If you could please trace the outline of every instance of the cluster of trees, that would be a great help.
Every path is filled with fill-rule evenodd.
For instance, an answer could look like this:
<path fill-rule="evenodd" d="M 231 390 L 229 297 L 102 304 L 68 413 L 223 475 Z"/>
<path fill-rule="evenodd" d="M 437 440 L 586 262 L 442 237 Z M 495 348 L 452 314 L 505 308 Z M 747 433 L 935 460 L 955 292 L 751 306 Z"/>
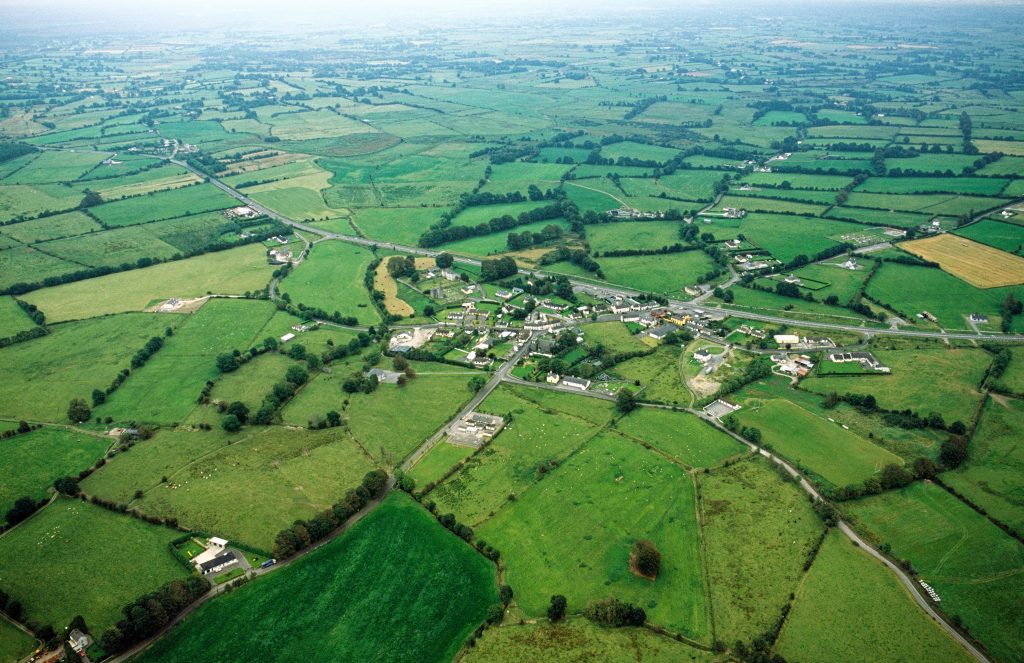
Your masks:
<path fill-rule="evenodd" d="M 495 281 L 514 276 L 518 273 L 518 266 L 515 260 L 511 257 L 505 256 L 505 257 L 494 259 L 484 259 L 481 263 L 481 280 L 486 281 Z"/>
<path fill-rule="evenodd" d="M 415 279 L 418 274 L 415 264 L 415 258 L 411 256 L 394 256 L 388 259 L 387 268 L 388 273 L 395 279 L 406 277 Z"/>
<path fill-rule="evenodd" d="M 735 392 L 747 384 L 757 380 L 766 378 L 771 375 L 772 364 L 770 358 L 766 356 L 758 356 L 746 366 L 742 374 L 723 381 L 717 395 L 720 396 Z"/>
<path fill-rule="evenodd" d="M 8 527 L 12 527 L 17 524 L 25 520 L 46 503 L 45 499 L 38 501 L 30 497 L 25 496 L 17 499 L 12 507 L 5 513 L 5 519 Z"/>
<path fill-rule="evenodd" d="M 831 496 L 835 499 L 841 501 L 856 499 L 866 495 L 876 495 L 888 490 L 901 488 L 919 479 L 930 479 L 934 477 L 938 469 L 934 462 L 925 457 L 918 457 L 909 467 L 893 463 L 886 465 L 878 475 L 869 477 L 859 484 L 852 484 L 844 486 L 833 492 Z"/>
<path fill-rule="evenodd" d="M 42 427 L 42 424 L 30 424 L 22 419 L 18 424 L 18 428 L 5 430 L 0 435 L 0 439 L 8 439 L 14 436 L 27 433 Z"/>
<path fill-rule="evenodd" d="M 638 627 L 643 626 L 647 619 L 646 612 L 640 607 L 613 597 L 601 600 L 593 601 L 587 605 L 583 612 L 584 616 L 599 625 L 612 628 L 632 626 Z"/>
<path fill-rule="evenodd" d="M 133 355 L 130 363 L 132 371 L 142 367 L 150 357 L 163 347 L 164 343 L 164 338 L 155 336 L 149 339 L 144 346 Z M 167 332 L 172 332 L 169 327 Z"/>
<path fill-rule="evenodd" d="M 371 500 L 382 496 L 387 488 L 388 476 L 381 470 L 372 470 L 366 474 L 358 487 L 348 490 L 341 500 L 319 514 L 308 520 L 297 520 L 291 527 L 281 530 L 275 538 L 273 553 L 275 558 L 279 560 L 287 558 L 327 537 L 352 516 L 359 512 Z"/>
<path fill-rule="evenodd" d="M 1004 333 L 1009 332 L 1012 322 L 1014 316 L 1024 312 L 1024 304 L 1015 297 L 1014 293 L 1008 293 L 1001 307 L 1001 328 Z"/>
<path fill-rule="evenodd" d="M 475 226 L 457 226 L 437 224 L 429 230 L 421 235 L 418 241 L 419 246 L 428 248 L 463 239 L 495 233 L 536 222 L 563 217 L 563 205 L 555 203 L 523 212 L 516 217 L 507 214 L 500 217 L 496 217 Z"/>
<path fill-rule="evenodd" d="M 342 390 L 347 394 L 360 393 L 369 394 L 376 390 L 379 383 L 378 378 L 374 375 L 365 375 L 360 371 L 356 371 L 343 381 L 342 386 Z"/>
<path fill-rule="evenodd" d="M 209 581 L 202 577 L 191 576 L 184 579 L 173 580 L 154 592 L 141 597 L 122 608 L 123 618 L 117 624 L 103 633 L 99 640 L 100 644 L 108 654 L 117 654 L 152 636 L 168 624 L 187 607 L 207 593 L 211 587 Z"/>
<path fill-rule="evenodd" d="M 986 345 L 985 348 L 994 354 L 993 360 L 986 374 L 986 382 L 994 381 L 1001 377 L 1009 365 L 1012 358 L 1012 354 L 1009 349 Z"/>
<path fill-rule="evenodd" d="M 543 228 L 540 232 L 523 231 L 522 233 L 509 233 L 507 237 L 507 245 L 508 249 L 514 251 L 530 247 L 536 244 L 542 244 L 557 240 L 562 236 L 563 232 L 561 227 L 555 224 L 549 224 Z"/>
<path fill-rule="evenodd" d="M 962 150 L 964 154 L 977 154 L 979 151 L 972 141 L 972 120 L 966 111 L 962 111 L 959 120 L 959 127 L 963 135 L 962 142 Z"/>
<path fill-rule="evenodd" d="M 656 578 L 660 572 L 661 564 L 661 554 L 650 540 L 639 540 L 634 543 L 631 557 L 634 565 L 638 572 L 644 576 L 650 578 Z"/>
<path fill-rule="evenodd" d="M 2 163 L 37 151 L 37 148 L 29 144 L 12 141 L 0 141 L 0 163 Z"/>
<path fill-rule="evenodd" d="M 593 273 L 600 278 L 604 278 L 604 275 L 598 263 L 592 258 L 586 250 L 580 249 L 570 249 L 566 247 L 561 247 L 544 254 L 539 261 L 540 265 L 547 265 L 554 264 L 558 262 L 567 261 L 582 268 L 587 271 Z"/>

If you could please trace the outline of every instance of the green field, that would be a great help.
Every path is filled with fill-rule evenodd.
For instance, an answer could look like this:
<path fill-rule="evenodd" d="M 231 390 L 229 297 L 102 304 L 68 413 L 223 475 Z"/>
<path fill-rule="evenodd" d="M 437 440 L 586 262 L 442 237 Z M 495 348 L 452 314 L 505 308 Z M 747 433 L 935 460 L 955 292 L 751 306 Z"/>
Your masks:
<path fill-rule="evenodd" d="M 807 556 L 821 529 L 821 522 L 814 514 L 803 492 L 791 482 L 784 483 L 764 459 L 755 459 L 699 475 L 700 509 L 704 535 L 704 555 L 710 588 L 716 638 L 724 642 L 747 641 L 759 635 L 775 623 L 791 592 L 795 591 Z"/>
<path fill-rule="evenodd" d="M 88 398 L 94 388 L 106 388 L 121 369 L 129 364 L 131 356 L 153 336 L 163 334 L 167 326 L 177 326 L 179 319 L 143 314 L 125 314 L 54 326 L 52 333 L 34 340 L 0 349 L 0 365 L 20 367 L 17 372 L 12 372 L 0 385 L 0 416 L 66 423 L 67 404 L 73 398 Z"/>
<path fill-rule="evenodd" d="M 1020 531 L 1024 528 L 1024 450 L 1020 444 L 1024 430 L 1024 404 L 1020 400 L 991 396 L 986 402 L 982 416 L 970 443 L 968 461 L 956 469 L 942 474 L 943 481 L 982 507 L 993 517 Z"/>
<path fill-rule="evenodd" d="M 510 494 L 518 494 L 527 490 L 543 477 L 536 468 L 543 463 L 552 461 L 561 462 L 599 432 L 600 426 L 611 418 L 611 404 L 559 393 L 536 394 L 532 392 L 502 387 L 491 394 L 480 406 L 481 411 L 499 415 L 512 414 L 512 421 L 483 452 L 473 457 L 465 467 L 430 494 L 441 512 L 453 512 L 460 522 L 475 526 L 484 521 L 505 504 Z M 574 412 L 575 407 L 586 408 L 586 413 Z M 538 402 L 530 401 L 530 397 L 543 398 Z"/>
<path fill-rule="evenodd" d="M 470 447 L 448 444 L 443 442 L 436 445 L 419 461 L 413 467 L 408 473 L 415 481 L 420 488 L 428 482 L 436 482 L 448 471 L 472 453 L 474 449 Z"/>
<path fill-rule="evenodd" d="M 712 467 L 745 450 L 744 446 L 729 436 L 691 415 L 661 409 L 643 408 L 617 421 L 615 429 L 623 434 L 652 445 L 656 450 L 689 467 Z"/>
<path fill-rule="evenodd" d="M 276 533 L 298 518 L 308 518 L 338 502 L 348 489 L 356 486 L 372 465 L 352 439 L 342 429 L 308 432 L 273 427 L 247 429 L 226 439 L 218 433 L 168 431 L 142 443 L 112 460 L 85 482 L 85 490 L 158 516 L 177 518 L 182 525 L 271 551 Z M 136 490 L 144 491 L 143 498 L 133 500 Z"/>
<path fill-rule="evenodd" d="M 714 264 L 707 255 L 699 251 L 684 252 L 659 256 L 653 261 L 648 257 L 630 257 L 602 258 L 598 261 L 608 282 L 647 292 L 680 295 L 686 286 L 695 284 L 699 278 L 714 268 Z"/>
<path fill-rule="evenodd" d="M 596 224 L 587 228 L 586 236 L 592 250 L 602 252 L 609 250 L 620 250 L 624 247 L 634 248 L 657 249 L 675 244 L 680 242 L 679 231 L 682 226 L 678 221 L 643 221 Z"/>
<path fill-rule="evenodd" d="M 517 605 L 530 617 L 541 617 L 552 594 L 565 594 L 572 612 L 580 611 L 588 601 L 612 595 L 645 607 L 650 621 L 698 640 L 707 640 L 709 628 L 692 480 L 685 471 L 617 435 L 606 433 L 595 437 L 534 487 L 525 492 L 478 528 L 478 534 L 502 552 L 508 583 L 516 589 Z M 631 573 L 628 560 L 634 540 L 651 539 L 662 554 L 661 572 L 654 582 Z"/>
<path fill-rule="evenodd" d="M 90 210 L 106 226 L 126 226 L 179 217 L 197 213 L 234 207 L 236 200 L 210 184 L 205 183 L 197 185 L 145 195 L 104 204 Z"/>
<path fill-rule="evenodd" d="M 852 432 L 787 400 L 744 399 L 741 394 L 736 401 L 744 407 L 734 415 L 743 425 L 758 428 L 763 434 L 763 444 L 768 445 L 788 460 L 792 461 L 838 486 L 859 483 L 890 463 L 902 464 L 899 457 Z"/>
<path fill-rule="evenodd" d="M 461 660 L 470 663 L 573 663 L 596 660 L 615 661 L 640 661 L 654 663 L 674 663 L 684 661 L 711 661 L 716 659 L 711 653 L 691 647 L 645 629 L 635 628 L 606 629 L 581 618 L 554 625 L 542 624 L 508 625 L 487 630 L 475 646 Z"/>
<path fill-rule="evenodd" d="M 76 431 L 63 430 L 58 428 L 45 428 L 0 441 L 0 473 L 4 478 L 0 483 L 0 512 L 5 513 L 18 498 L 27 496 L 39 501 L 45 497 L 54 480 L 64 476 L 76 476 L 80 471 L 88 469 L 103 455 L 114 439 L 100 437 Z"/>
<path fill-rule="evenodd" d="M 984 219 L 979 222 L 957 230 L 956 234 L 1008 252 L 1019 254 L 1024 250 L 1024 227 L 1017 225 L 988 219 Z"/>
<path fill-rule="evenodd" d="M 293 302 L 323 309 L 329 314 L 338 311 L 344 317 L 353 316 L 362 324 L 374 324 L 380 321 L 379 314 L 371 302 L 369 293 L 364 284 L 364 275 L 373 257 L 368 249 L 337 241 L 329 241 L 318 244 L 303 263 L 294 269 L 281 285 L 281 291 L 290 296 Z M 321 287 L 330 282 L 331 288 Z"/>
<path fill-rule="evenodd" d="M 339 538 L 287 567 L 224 597 L 206 604 L 141 656 L 141 661 L 191 661 L 197 659 L 287 661 L 306 659 L 405 661 L 411 651 L 419 661 L 450 661 L 472 630 L 485 619 L 488 607 L 497 601 L 494 566 L 436 523 L 418 504 L 395 494 Z M 236 635 L 225 639 L 225 628 Z"/>
<path fill-rule="evenodd" d="M 642 342 L 642 336 L 631 334 L 626 325 L 619 322 L 604 322 L 585 325 L 582 329 L 585 343 L 591 347 L 600 345 L 613 351 L 622 353 L 631 352 L 642 352 L 648 350 L 649 346 Z"/>
<path fill-rule="evenodd" d="M 29 619 L 62 630 L 76 614 L 81 614 L 94 633 L 101 633 L 121 617 L 121 607 L 141 595 L 187 573 L 168 551 L 168 544 L 181 534 L 177 531 L 153 525 L 76 500 L 60 499 L 0 539 L 0 585 L 14 598 L 21 602 Z"/>
<path fill-rule="evenodd" d="M 950 615 L 959 615 L 963 622 L 998 660 L 1019 660 L 1024 654 L 1024 624 L 1017 618 L 1020 596 L 1024 595 L 1024 548 L 966 505 L 934 484 L 919 482 L 900 490 L 850 503 L 848 508 L 858 519 L 860 526 L 874 536 L 878 542 L 890 544 L 895 557 L 909 560 L 924 581 L 928 582 L 940 596 L 942 610 Z"/>
<path fill-rule="evenodd" d="M 22 309 L 12 297 L 4 296 L 0 298 L 0 338 L 4 338 L 16 335 L 19 332 L 29 330 L 37 326 L 24 310 Z"/>
<path fill-rule="evenodd" d="M 206 382 L 217 377 L 216 358 L 218 354 L 247 349 L 265 338 L 264 330 L 275 310 L 271 302 L 237 299 L 216 299 L 208 302 L 197 312 L 184 318 L 176 334 L 166 339 L 163 347 L 140 368 L 135 370 L 118 390 L 97 410 L 97 414 L 122 422 L 141 421 L 159 424 L 173 424 L 183 421 L 196 405 L 196 401 Z"/>
<path fill-rule="evenodd" d="M 209 293 L 224 294 L 241 294 L 247 291 L 258 291 L 268 284 L 272 267 L 268 264 L 263 246 L 256 244 L 203 255 L 185 260 L 166 263 L 139 270 L 134 270 L 35 291 L 24 296 L 24 300 L 37 306 L 46 313 L 49 322 L 78 319 L 129 311 L 139 311 L 151 305 L 173 298 L 180 299 L 202 297 Z"/>
<path fill-rule="evenodd" d="M 910 409 L 924 416 L 932 412 L 940 413 L 948 423 L 958 420 L 968 423 L 972 420 L 980 397 L 978 386 L 992 358 L 986 352 L 974 349 L 952 350 L 918 350 L 878 351 L 875 356 L 892 370 L 891 374 L 867 375 L 855 378 L 837 377 L 812 377 L 801 382 L 804 388 L 819 394 L 837 393 L 872 394 L 880 407 L 892 410 Z"/>
<path fill-rule="evenodd" d="M 4 619 L 0 619 L 0 663 L 16 663 L 32 653 L 38 645 L 37 641 Z"/>
<path fill-rule="evenodd" d="M 809 573 L 796 592 L 796 600 L 774 650 L 788 661 L 841 661 L 872 663 L 898 663 L 916 659 L 925 651 L 932 660 L 968 662 L 974 659 L 920 610 L 906 590 L 890 570 L 860 550 L 835 529 L 826 538 Z M 866 652 L 864 643 L 872 643 Z M 829 637 L 821 637 L 826 630 Z"/>

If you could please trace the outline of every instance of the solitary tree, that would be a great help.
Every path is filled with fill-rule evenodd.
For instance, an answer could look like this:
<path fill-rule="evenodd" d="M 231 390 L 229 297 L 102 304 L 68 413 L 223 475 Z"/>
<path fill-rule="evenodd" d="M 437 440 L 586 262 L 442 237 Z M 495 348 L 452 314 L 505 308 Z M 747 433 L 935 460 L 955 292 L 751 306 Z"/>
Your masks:
<path fill-rule="evenodd" d="M 624 388 L 619 390 L 616 401 L 616 407 L 620 412 L 624 414 L 628 413 L 637 407 L 637 402 L 634 394 L 629 388 Z"/>
<path fill-rule="evenodd" d="M 560 621 L 564 618 L 566 612 L 567 602 L 566 598 L 562 595 L 555 595 L 551 597 L 550 604 L 547 610 L 548 619 L 553 623 Z"/>
<path fill-rule="evenodd" d="M 644 576 L 652 578 L 656 578 L 660 571 L 661 559 L 661 555 L 652 542 L 648 540 L 637 540 L 633 547 L 633 558 L 636 569 Z"/>
<path fill-rule="evenodd" d="M 241 423 L 236 415 L 232 414 L 227 414 L 222 421 L 222 428 L 228 432 L 237 432 L 241 427 Z"/>
<path fill-rule="evenodd" d="M 91 416 L 91 411 L 85 400 L 80 398 L 75 398 L 70 401 L 67 413 L 68 419 L 75 423 L 81 423 L 89 420 Z"/>

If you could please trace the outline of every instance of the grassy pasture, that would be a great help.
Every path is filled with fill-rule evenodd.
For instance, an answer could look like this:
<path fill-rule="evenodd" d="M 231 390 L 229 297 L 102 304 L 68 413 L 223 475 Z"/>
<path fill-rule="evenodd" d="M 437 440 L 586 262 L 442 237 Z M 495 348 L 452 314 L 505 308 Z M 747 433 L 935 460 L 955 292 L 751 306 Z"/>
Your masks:
<path fill-rule="evenodd" d="M 1008 223 L 986 219 L 980 221 L 956 230 L 954 234 L 1007 252 L 1019 254 L 1024 250 L 1024 227 Z"/>
<path fill-rule="evenodd" d="M 67 403 L 73 398 L 88 398 L 93 389 L 108 386 L 120 369 L 128 364 L 131 357 L 152 336 L 162 334 L 167 326 L 176 326 L 179 321 L 146 314 L 127 314 L 55 326 L 51 334 L 34 340 L 0 349 L 0 365 L 19 367 L 0 384 L 0 416 L 66 423 Z"/>
<path fill-rule="evenodd" d="M 29 244 L 100 231 L 101 227 L 93 220 L 81 212 L 76 211 L 5 226 L 3 230 L 4 234 L 22 243 Z"/>
<path fill-rule="evenodd" d="M 742 182 L 756 186 L 769 187 L 780 187 L 783 182 L 789 182 L 791 186 L 796 189 L 831 191 L 838 191 L 851 183 L 853 179 L 845 176 L 815 175 L 792 173 L 771 173 L 753 172 L 743 177 Z"/>
<path fill-rule="evenodd" d="M 135 420 L 158 424 L 174 424 L 182 421 L 196 405 L 196 400 L 206 381 L 217 378 L 216 356 L 221 353 L 243 350 L 262 338 L 261 332 L 275 311 L 272 303 L 261 301 L 220 299 L 210 301 L 197 312 L 189 316 L 174 335 L 166 339 L 164 347 L 148 360 L 146 364 L 132 373 L 122 386 L 108 398 L 107 402 L 97 409 L 97 414 L 124 422 Z"/>
<path fill-rule="evenodd" d="M 505 504 L 509 495 L 523 493 L 543 477 L 536 469 L 540 464 L 551 461 L 561 462 L 598 432 L 601 425 L 611 419 L 612 404 L 560 393 L 545 394 L 539 403 L 527 399 L 532 393 L 501 387 L 489 396 L 480 407 L 480 411 L 501 415 L 512 413 L 513 420 L 484 451 L 473 458 L 465 467 L 430 494 L 441 512 L 454 512 L 460 522 L 475 526 L 484 521 Z M 580 407 L 585 412 L 575 412 Z"/>
<path fill-rule="evenodd" d="M 714 264 L 707 255 L 699 251 L 689 251 L 681 253 L 662 255 L 653 260 L 649 257 L 641 256 L 629 257 L 601 258 L 599 262 L 608 282 L 644 291 L 668 294 L 680 294 L 685 286 L 692 285 L 702 276 L 714 268 Z"/>
<path fill-rule="evenodd" d="M 907 591 L 887 568 L 854 546 L 836 529 L 829 533 L 809 573 L 796 592 L 796 600 L 776 645 L 776 652 L 790 661 L 820 660 L 900 663 L 917 658 L 924 650 L 937 660 L 966 663 L 974 659 L 915 605 Z M 864 643 L 871 643 L 870 651 L 865 651 Z M 822 637 L 823 630 L 827 630 L 829 637 Z"/>
<path fill-rule="evenodd" d="M 774 624 L 789 596 L 797 587 L 805 560 L 822 527 L 801 490 L 792 483 L 784 483 L 764 459 L 755 459 L 698 475 L 701 519 L 704 537 L 704 549 L 717 639 L 726 642 L 742 639 L 748 641 Z"/>
<path fill-rule="evenodd" d="M 689 403 L 690 393 L 684 383 L 685 378 L 682 373 L 680 349 L 675 346 L 661 344 L 652 354 L 631 359 L 616 365 L 613 370 L 614 374 L 629 382 L 640 381 L 639 389 L 634 387 L 636 394 L 641 400 L 658 403 L 681 405 Z"/>
<path fill-rule="evenodd" d="M 177 248 L 148 232 L 149 228 L 137 227 L 122 227 L 78 237 L 72 237 L 45 242 L 35 245 L 41 252 L 67 260 L 69 264 L 79 264 L 91 267 L 105 266 L 116 267 L 126 263 L 130 264 L 142 257 L 148 257 L 165 260 L 169 259 L 180 252 Z"/>
<path fill-rule="evenodd" d="M 627 158 L 651 161 L 666 162 L 678 154 L 678 150 L 661 146 L 638 143 L 631 141 L 623 141 L 602 147 L 601 152 L 602 157 L 617 160 L 623 157 Z"/>
<path fill-rule="evenodd" d="M 769 444 L 784 457 L 797 463 L 837 486 L 859 483 L 890 463 L 902 464 L 899 457 L 852 432 L 787 400 L 779 399 L 764 401 L 757 399 L 743 399 L 741 395 L 738 399 L 744 407 L 734 415 L 742 424 L 760 429 L 764 437 L 764 443 Z"/>
<path fill-rule="evenodd" d="M 355 224 L 370 238 L 415 246 L 420 236 L 439 220 L 440 211 L 433 208 L 362 208 L 355 211 Z"/>
<path fill-rule="evenodd" d="M 48 321 L 56 322 L 129 311 L 139 311 L 150 305 L 167 299 L 201 297 L 211 292 L 219 294 L 241 294 L 247 291 L 258 291 L 268 283 L 272 269 L 268 264 L 262 245 L 253 244 L 144 268 L 38 290 L 25 295 L 23 299 L 37 306 L 46 313 Z"/>
<path fill-rule="evenodd" d="M 641 336 L 631 334 L 625 324 L 618 322 L 588 323 L 582 328 L 585 341 L 588 345 L 600 344 L 617 352 L 623 352 L 644 351 L 650 348 L 642 342 Z"/>
<path fill-rule="evenodd" d="M 927 311 L 934 315 L 944 329 L 968 329 L 966 317 L 973 312 L 985 313 L 992 317 L 999 315 L 1001 307 L 1009 288 L 980 289 L 939 269 L 909 265 L 885 263 L 868 285 L 867 292 L 877 299 L 893 307 L 904 315 L 912 317 L 922 311 Z"/>
<path fill-rule="evenodd" d="M 175 530 L 157 526 L 77 500 L 60 499 L 0 539 L 0 581 L 7 592 L 21 602 L 29 619 L 61 629 L 77 614 L 81 614 L 94 633 L 101 633 L 121 617 L 121 607 L 137 597 L 187 573 L 168 551 L 167 545 L 181 534 Z"/>
<path fill-rule="evenodd" d="M 13 297 L 7 296 L 0 296 L 0 338 L 13 336 L 19 332 L 31 329 L 37 326 L 24 310 L 19 306 Z"/>
<path fill-rule="evenodd" d="M 77 206 L 82 199 L 83 195 L 80 189 L 62 185 L 38 185 L 34 186 L 11 184 L 0 184 L 0 221 L 6 221 L 20 217 L 32 217 L 44 211 L 56 211 L 69 210 Z"/>
<path fill-rule="evenodd" d="M 682 226 L 679 222 L 669 221 L 646 221 L 638 222 L 607 223 L 588 226 L 586 232 L 588 242 L 594 251 L 620 250 L 624 247 L 654 249 L 679 243 L 679 231 Z"/>
<path fill-rule="evenodd" d="M 855 192 L 868 192 L 886 194 L 944 193 L 959 194 L 969 194 L 985 196 L 998 196 L 1009 180 L 986 177 L 902 177 L 898 178 L 884 177 L 871 177 L 855 188 Z"/>
<path fill-rule="evenodd" d="M 442 245 L 439 250 L 474 256 L 484 256 L 507 252 L 507 237 L 510 231 L 493 233 L 468 238 Z M 556 225 L 562 228 L 563 232 L 567 233 L 570 228 L 568 222 L 563 219 L 551 219 L 515 227 L 513 232 L 520 233 L 525 232 L 540 233 L 547 225 Z"/>
<path fill-rule="evenodd" d="M 485 619 L 488 607 L 497 601 L 494 566 L 444 529 L 418 505 L 402 495 L 393 495 L 345 534 L 292 565 L 204 606 L 141 656 L 141 661 L 190 661 L 200 657 L 216 660 L 244 660 L 289 661 L 327 657 L 339 660 L 403 661 L 411 651 L 421 661 L 450 661 L 472 630 Z M 225 627 L 237 634 L 233 638 L 223 638 Z M 293 610 L 294 605 L 306 606 L 300 613 Z"/>
<path fill-rule="evenodd" d="M 714 654 L 683 644 L 641 628 L 606 629 L 580 618 L 553 625 L 543 624 L 510 625 L 488 629 L 477 643 L 461 660 L 471 663 L 568 663 L 593 660 L 621 661 L 632 660 L 654 663 L 673 663 L 683 661 L 714 661 Z"/>
<path fill-rule="evenodd" d="M 726 195 L 722 198 L 717 206 L 710 211 L 715 212 L 721 212 L 725 207 L 740 208 L 750 211 L 770 213 L 785 213 L 799 215 L 819 216 L 827 209 L 827 205 L 814 204 L 768 198 L 760 198 L 749 196 Z"/>
<path fill-rule="evenodd" d="M 4 619 L 0 619 L 0 663 L 16 663 L 28 656 L 36 649 L 38 642 L 34 639 Z"/>
<path fill-rule="evenodd" d="M 64 476 L 77 476 L 78 472 L 90 468 L 115 440 L 111 438 L 103 438 L 80 432 L 48 427 L 0 441 L 0 474 L 3 478 L 0 482 L 0 512 L 6 512 L 18 498 L 27 496 L 37 500 L 44 498 L 55 480 Z"/>
<path fill-rule="evenodd" d="M 1009 366 L 1002 376 L 997 380 L 997 387 L 999 391 L 1010 393 L 1017 395 L 1024 395 L 1024 348 L 1011 348 L 1012 359 Z"/>
<path fill-rule="evenodd" d="M 892 373 L 860 376 L 855 378 L 837 377 L 814 377 L 803 380 L 801 385 L 812 392 L 826 394 L 832 391 L 839 393 L 874 394 L 880 407 L 895 410 L 910 409 L 923 415 L 933 412 L 941 413 L 948 423 L 957 420 L 970 423 L 980 398 L 977 388 L 990 361 L 990 356 L 984 350 L 966 349 L 940 349 L 879 351 L 875 353 L 879 360 L 892 369 Z"/>
<path fill-rule="evenodd" d="M 145 513 L 176 518 L 185 526 L 209 532 L 271 551 L 276 533 L 298 518 L 307 518 L 331 506 L 373 466 L 354 442 L 342 429 L 308 432 L 278 427 L 260 428 L 256 427 L 230 437 L 230 446 L 196 438 L 218 438 L 214 433 L 163 433 L 115 458 L 86 482 L 86 489 L 111 499 L 124 500 Z M 193 453 L 182 457 L 165 447 L 181 443 Z M 133 500 L 135 490 L 144 490 L 144 498 Z"/>
<path fill-rule="evenodd" d="M 47 254 L 27 246 L 17 246 L 0 251 L 0 286 L 5 288 L 17 283 L 38 283 L 47 278 L 61 275 L 81 270 L 82 266 Z"/>
<path fill-rule="evenodd" d="M 179 217 L 197 213 L 234 207 L 236 200 L 210 184 L 200 184 L 107 203 L 89 209 L 101 222 L 109 226 L 126 226 Z"/>
<path fill-rule="evenodd" d="M 744 451 L 746 447 L 730 437 L 692 415 L 651 408 L 642 408 L 617 421 L 614 429 L 622 434 L 647 443 L 676 461 L 690 467 L 714 467 L 726 459 Z"/>
<path fill-rule="evenodd" d="M 373 258 L 369 249 L 338 241 L 327 241 L 319 244 L 312 250 L 308 258 L 291 273 L 281 284 L 282 291 L 290 295 L 293 302 L 321 308 L 330 313 L 338 311 L 344 316 L 355 316 L 362 324 L 374 324 L 380 321 L 379 314 L 371 302 L 369 294 L 364 284 L 365 272 Z M 328 283 L 332 284 L 329 289 L 322 286 Z"/>
<path fill-rule="evenodd" d="M 981 506 L 992 516 L 1020 531 L 1024 528 L 1024 451 L 1020 444 L 1024 430 L 1024 402 L 991 395 L 985 405 L 982 417 L 972 438 L 967 462 L 955 470 L 942 474 L 942 480 Z"/>
<path fill-rule="evenodd" d="M 81 177 L 97 166 L 105 159 L 110 156 L 109 153 L 85 152 L 39 152 L 32 161 L 14 173 L 3 179 L 4 183 L 19 184 L 61 183 L 73 181 Z"/>
<path fill-rule="evenodd" d="M 651 621 L 703 641 L 708 636 L 707 609 L 700 560 L 700 549 L 692 480 L 683 469 L 614 434 L 604 433 L 589 441 L 581 450 L 479 528 L 479 535 L 502 551 L 508 583 L 515 587 L 517 604 L 529 617 L 542 617 L 552 594 L 565 593 L 572 611 L 580 610 L 588 601 L 612 595 L 644 606 Z M 629 572 L 629 556 L 634 540 L 650 538 L 663 554 L 662 572 L 654 583 Z"/>
<path fill-rule="evenodd" d="M 413 467 L 408 473 L 415 481 L 419 488 L 429 482 L 435 482 L 453 467 L 473 452 L 471 447 L 455 445 L 442 442 L 436 445 L 424 456 Z"/>
<path fill-rule="evenodd" d="M 856 516 L 860 527 L 870 533 L 877 541 L 891 545 L 893 556 L 911 561 L 921 578 L 935 588 L 942 600 L 941 607 L 947 614 L 960 616 L 973 635 L 981 641 L 997 660 L 1019 660 L 1024 654 L 1024 624 L 1016 618 L 1020 596 L 1024 595 L 1024 547 L 943 489 L 931 483 L 917 482 L 903 489 L 849 503 L 847 509 Z"/>

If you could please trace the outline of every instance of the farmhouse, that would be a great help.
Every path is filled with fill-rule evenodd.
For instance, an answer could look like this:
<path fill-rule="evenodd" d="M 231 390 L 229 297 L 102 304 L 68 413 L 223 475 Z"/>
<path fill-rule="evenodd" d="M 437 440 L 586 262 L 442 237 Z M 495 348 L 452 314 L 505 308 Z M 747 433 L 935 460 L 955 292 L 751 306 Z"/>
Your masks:
<path fill-rule="evenodd" d="M 68 642 L 69 644 L 75 652 L 84 657 L 88 647 L 92 645 L 93 640 L 89 635 L 84 633 L 78 629 L 74 629 L 69 633 Z"/>
<path fill-rule="evenodd" d="M 229 551 L 221 554 L 197 566 L 201 574 L 206 575 L 213 573 L 218 573 L 231 566 L 238 563 L 237 555 L 233 552 Z"/>
<path fill-rule="evenodd" d="M 562 378 L 561 383 L 566 386 L 583 391 L 589 389 L 591 385 L 591 381 L 586 379 L 574 376 L 566 376 Z"/>
<path fill-rule="evenodd" d="M 405 374 L 401 372 L 390 371 L 378 368 L 372 368 L 366 373 L 366 377 L 374 376 L 379 383 L 393 384 L 397 384 L 398 378 Z"/>
<path fill-rule="evenodd" d="M 204 551 L 198 554 L 190 560 L 197 569 L 202 570 L 202 566 L 224 554 L 228 544 L 227 540 L 217 537 L 210 537 L 207 541 Z"/>
<path fill-rule="evenodd" d="M 558 384 L 562 377 L 558 374 L 553 372 L 548 372 L 546 378 L 546 382 L 550 384 Z"/>
<path fill-rule="evenodd" d="M 972 313 L 970 316 L 970 321 L 976 323 L 986 324 L 990 321 L 987 315 L 979 313 Z"/>
<path fill-rule="evenodd" d="M 710 352 L 708 348 L 701 348 L 693 353 L 693 358 L 702 364 L 706 364 L 714 355 Z"/>
<path fill-rule="evenodd" d="M 665 323 L 647 331 L 648 336 L 657 340 L 663 340 L 671 334 L 678 331 L 679 327 L 671 323 Z"/>

